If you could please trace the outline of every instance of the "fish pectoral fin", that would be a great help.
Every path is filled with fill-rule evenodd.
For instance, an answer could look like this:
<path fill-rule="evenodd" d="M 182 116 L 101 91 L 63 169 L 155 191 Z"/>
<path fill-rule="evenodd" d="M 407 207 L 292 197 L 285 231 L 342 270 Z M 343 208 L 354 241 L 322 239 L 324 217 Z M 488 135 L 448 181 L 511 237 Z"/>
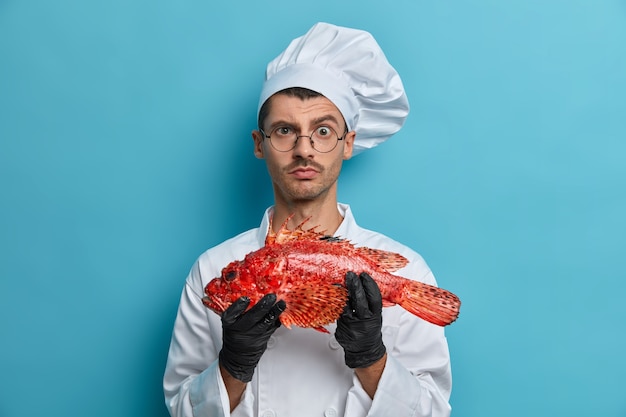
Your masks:
<path fill-rule="evenodd" d="M 294 287 L 282 296 L 286 303 L 285 311 L 281 314 L 280 319 L 282 324 L 289 328 L 292 324 L 300 327 L 320 329 L 324 326 L 334 322 L 338 319 L 344 308 L 347 301 L 347 291 L 345 287 L 333 284 L 319 284 L 305 283 Z"/>

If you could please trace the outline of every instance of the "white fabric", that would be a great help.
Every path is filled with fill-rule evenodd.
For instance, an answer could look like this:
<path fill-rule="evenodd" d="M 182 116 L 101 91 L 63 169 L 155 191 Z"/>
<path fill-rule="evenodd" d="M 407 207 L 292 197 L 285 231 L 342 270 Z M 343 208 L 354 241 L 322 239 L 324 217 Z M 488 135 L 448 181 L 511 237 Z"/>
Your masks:
<path fill-rule="evenodd" d="M 239 406 L 230 415 L 228 397 L 216 362 L 221 345 L 221 324 L 219 316 L 205 307 L 201 301 L 205 285 L 219 274 L 225 265 L 262 246 L 268 229 L 270 208 L 264 215 L 260 228 L 249 230 L 203 253 L 194 265 L 185 283 L 175 324 L 164 379 L 165 400 L 172 416 L 177 417 L 221 416 L 246 417 L 258 416 L 277 417 L 291 416 L 306 417 L 337 416 L 357 417 L 374 416 L 423 416 L 442 417 L 450 415 L 449 399 L 451 387 L 451 377 L 449 355 L 443 329 L 419 319 L 397 306 L 383 309 L 383 339 L 388 352 L 388 360 L 373 401 L 365 393 L 353 371 L 345 365 L 342 349 L 333 336 L 335 325 L 329 325 L 330 335 L 310 329 L 280 327 L 272 337 Z M 335 236 L 346 238 L 358 245 L 395 251 L 411 260 L 408 266 L 398 271 L 398 275 L 435 285 L 434 277 L 424 261 L 417 253 L 383 235 L 358 227 L 348 205 L 338 204 L 345 218 Z"/>
<path fill-rule="evenodd" d="M 278 91 L 292 87 L 303 87 L 318 92 L 334 103 L 342 114 L 350 131 L 356 130 L 353 155 L 382 143 L 401 128 L 408 114 L 409 106 L 402 82 L 396 70 L 390 65 L 381 49 L 371 34 L 366 31 L 342 27 L 321 22 L 316 24 L 304 35 L 293 40 L 283 52 L 268 64 L 258 106 L 258 111 L 265 101 Z"/>

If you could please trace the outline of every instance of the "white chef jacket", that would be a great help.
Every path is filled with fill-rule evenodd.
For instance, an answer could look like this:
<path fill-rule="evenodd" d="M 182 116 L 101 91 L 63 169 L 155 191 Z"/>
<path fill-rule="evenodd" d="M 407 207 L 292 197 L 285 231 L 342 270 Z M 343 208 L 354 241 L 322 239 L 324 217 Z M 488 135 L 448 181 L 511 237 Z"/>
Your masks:
<path fill-rule="evenodd" d="M 334 337 L 335 324 L 327 326 L 330 335 L 307 328 L 280 326 L 271 338 L 239 405 L 230 413 L 228 396 L 218 367 L 218 354 L 222 345 L 222 329 L 220 317 L 202 304 L 203 291 L 208 281 L 221 275 L 221 269 L 233 260 L 242 259 L 246 254 L 263 246 L 273 208 L 269 208 L 265 213 L 259 228 L 251 229 L 208 250 L 199 257 L 187 277 L 174 327 L 164 378 L 164 390 L 166 403 L 173 417 L 225 416 L 240 417 L 301 417 L 430 416 L 434 417 L 449 416 L 451 408 L 448 402 L 451 389 L 450 359 L 444 329 L 420 319 L 398 306 L 384 308 L 382 333 L 388 356 L 375 396 L 371 399 L 362 387 L 353 370 L 345 366 L 343 349 Z M 403 245 L 381 234 L 361 228 L 356 223 L 348 205 L 337 204 L 344 219 L 334 236 L 350 240 L 353 244 L 397 252 L 409 259 L 409 264 L 394 274 L 435 285 L 434 276 L 420 255 Z"/>

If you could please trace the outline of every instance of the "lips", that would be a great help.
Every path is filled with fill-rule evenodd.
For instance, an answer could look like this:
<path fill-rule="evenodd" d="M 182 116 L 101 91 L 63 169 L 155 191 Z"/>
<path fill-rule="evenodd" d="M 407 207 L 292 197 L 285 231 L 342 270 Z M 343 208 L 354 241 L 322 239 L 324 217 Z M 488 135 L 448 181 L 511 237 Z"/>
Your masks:
<path fill-rule="evenodd" d="M 315 169 L 311 167 L 300 167 L 289 171 L 289 174 L 293 176 L 298 179 L 311 179 L 315 177 L 318 173 L 319 172 Z"/>

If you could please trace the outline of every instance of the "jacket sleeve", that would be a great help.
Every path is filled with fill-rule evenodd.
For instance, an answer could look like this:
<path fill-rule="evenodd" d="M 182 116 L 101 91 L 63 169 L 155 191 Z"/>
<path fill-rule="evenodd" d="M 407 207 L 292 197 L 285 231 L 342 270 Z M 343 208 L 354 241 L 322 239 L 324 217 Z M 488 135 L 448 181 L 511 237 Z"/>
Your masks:
<path fill-rule="evenodd" d="M 383 337 L 388 353 L 388 359 L 373 400 L 368 397 L 355 376 L 354 385 L 349 392 L 346 405 L 346 417 L 353 417 L 366 415 L 372 417 L 449 417 L 451 410 L 449 403 L 451 388 L 451 373 L 448 347 L 443 328 L 426 322 L 396 306 L 388 308 L 383 319 Z M 433 285 L 435 281 L 430 271 L 420 259 L 417 270 L 412 271 L 414 274 L 428 272 L 419 280 Z"/>
<path fill-rule="evenodd" d="M 191 271 L 182 294 L 174 327 L 163 381 L 166 404 L 172 417 L 213 416 L 229 416 L 229 400 L 219 370 L 217 359 L 221 343 L 221 328 L 217 315 L 211 317 L 208 310 L 201 302 L 202 286 L 198 264 L 197 262 Z"/>

